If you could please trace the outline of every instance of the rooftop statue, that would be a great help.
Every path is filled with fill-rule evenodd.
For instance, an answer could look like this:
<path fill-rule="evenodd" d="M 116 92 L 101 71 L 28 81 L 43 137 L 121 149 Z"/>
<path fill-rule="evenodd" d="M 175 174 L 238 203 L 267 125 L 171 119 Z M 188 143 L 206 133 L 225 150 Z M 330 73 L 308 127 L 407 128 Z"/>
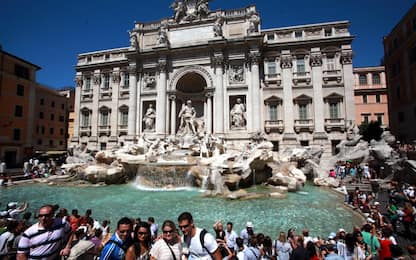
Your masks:
<path fill-rule="evenodd" d="M 174 20 L 178 23 L 185 21 L 192 21 L 196 19 L 200 19 L 207 16 L 209 12 L 208 3 L 211 0 L 176 0 L 172 3 L 171 7 L 174 11 Z"/>

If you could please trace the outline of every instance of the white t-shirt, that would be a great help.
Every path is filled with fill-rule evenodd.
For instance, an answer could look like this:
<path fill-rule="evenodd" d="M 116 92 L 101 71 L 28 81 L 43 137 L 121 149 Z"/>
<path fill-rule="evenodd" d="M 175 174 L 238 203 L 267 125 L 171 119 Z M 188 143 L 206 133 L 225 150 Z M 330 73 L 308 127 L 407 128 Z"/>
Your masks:
<path fill-rule="evenodd" d="M 179 242 L 173 245 L 169 245 L 169 246 L 167 244 L 163 239 L 158 239 L 152 247 L 149 254 L 159 260 L 171 260 L 175 259 L 172 254 L 173 250 L 174 255 L 175 253 L 176 260 L 180 260 L 181 259 L 182 251 L 182 246 Z M 169 247 L 172 249 L 172 251 L 170 250 Z"/>
<path fill-rule="evenodd" d="M 197 259 L 211 259 L 211 257 L 207 251 L 203 248 L 200 242 L 200 234 L 202 230 L 203 229 L 197 228 L 196 229 L 196 233 L 191 239 L 189 249 L 189 256 L 188 260 Z M 207 250 L 211 253 L 213 253 L 217 250 L 218 246 L 215 238 L 212 234 L 208 233 L 204 236 L 204 245 Z"/>

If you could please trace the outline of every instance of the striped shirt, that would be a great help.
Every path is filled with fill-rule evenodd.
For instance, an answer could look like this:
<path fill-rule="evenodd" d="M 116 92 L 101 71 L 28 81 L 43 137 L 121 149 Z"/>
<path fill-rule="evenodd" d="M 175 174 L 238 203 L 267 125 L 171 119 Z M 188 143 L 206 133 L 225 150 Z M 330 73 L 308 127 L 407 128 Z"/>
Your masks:
<path fill-rule="evenodd" d="M 117 232 L 115 232 L 110 239 L 105 245 L 101 253 L 100 260 L 121 260 L 125 259 L 125 255 L 128 248 L 131 244 L 131 240 L 125 241 L 121 240 L 117 234 Z"/>
<path fill-rule="evenodd" d="M 20 240 L 18 245 L 18 249 L 17 253 L 27 254 L 29 259 L 37 259 L 48 260 L 57 259 L 61 249 L 65 246 L 70 234 L 71 230 L 70 225 L 67 223 L 62 221 L 62 219 L 55 219 L 53 224 L 51 228 L 47 229 L 41 228 L 37 223 L 28 228 L 23 234 Z"/>

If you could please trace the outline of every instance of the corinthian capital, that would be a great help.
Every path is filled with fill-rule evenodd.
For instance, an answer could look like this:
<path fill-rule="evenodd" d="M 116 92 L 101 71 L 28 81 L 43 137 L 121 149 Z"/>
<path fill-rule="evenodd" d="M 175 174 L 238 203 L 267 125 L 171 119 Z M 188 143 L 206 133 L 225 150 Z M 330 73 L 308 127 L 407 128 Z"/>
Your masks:
<path fill-rule="evenodd" d="M 254 52 L 250 52 L 248 55 L 248 61 L 252 64 L 258 65 L 260 61 L 260 53 L 256 51 Z"/>
<path fill-rule="evenodd" d="M 353 52 L 352 51 L 349 51 L 341 53 L 341 63 L 344 64 L 352 64 L 353 54 Z"/>
<path fill-rule="evenodd" d="M 222 66 L 224 62 L 224 56 L 221 54 L 214 54 L 212 57 L 212 64 L 215 66 Z"/>
<path fill-rule="evenodd" d="M 167 68 L 167 60 L 165 59 L 159 59 L 158 63 L 157 67 L 158 65 L 158 70 L 161 72 L 166 72 Z"/>
<path fill-rule="evenodd" d="M 292 68 L 293 64 L 292 63 L 292 56 L 290 55 L 284 55 L 282 56 L 281 57 L 281 68 L 283 69 Z"/>
<path fill-rule="evenodd" d="M 120 82 L 121 77 L 119 72 L 113 72 L 112 75 L 113 82 L 116 83 Z"/>
<path fill-rule="evenodd" d="M 312 53 L 310 56 L 310 64 L 313 68 L 314 67 L 322 66 L 322 54 L 318 52 L 316 53 Z"/>
<path fill-rule="evenodd" d="M 101 83 L 101 75 L 99 74 L 95 74 L 93 77 L 93 81 L 95 85 L 100 85 Z"/>
<path fill-rule="evenodd" d="M 129 74 L 133 75 L 137 72 L 137 68 L 135 64 L 130 64 L 127 69 L 127 70 Z"/>

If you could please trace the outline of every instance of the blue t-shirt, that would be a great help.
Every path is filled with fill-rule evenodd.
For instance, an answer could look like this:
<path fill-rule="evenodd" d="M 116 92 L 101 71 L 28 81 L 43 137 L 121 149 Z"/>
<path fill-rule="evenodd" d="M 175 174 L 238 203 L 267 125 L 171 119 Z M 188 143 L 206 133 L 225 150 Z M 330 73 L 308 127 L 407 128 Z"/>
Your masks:
<path fill-rule="evenodd" d="M 102 251 L 100 256 L 100 260 L 121 260 L 125 259 L 125 255 L 128 247 L 127 242 L 122 241 L 115 232 L 110 239 L 105 245 Z M 125 249 L 121 248 L 125 246 Z"/>

